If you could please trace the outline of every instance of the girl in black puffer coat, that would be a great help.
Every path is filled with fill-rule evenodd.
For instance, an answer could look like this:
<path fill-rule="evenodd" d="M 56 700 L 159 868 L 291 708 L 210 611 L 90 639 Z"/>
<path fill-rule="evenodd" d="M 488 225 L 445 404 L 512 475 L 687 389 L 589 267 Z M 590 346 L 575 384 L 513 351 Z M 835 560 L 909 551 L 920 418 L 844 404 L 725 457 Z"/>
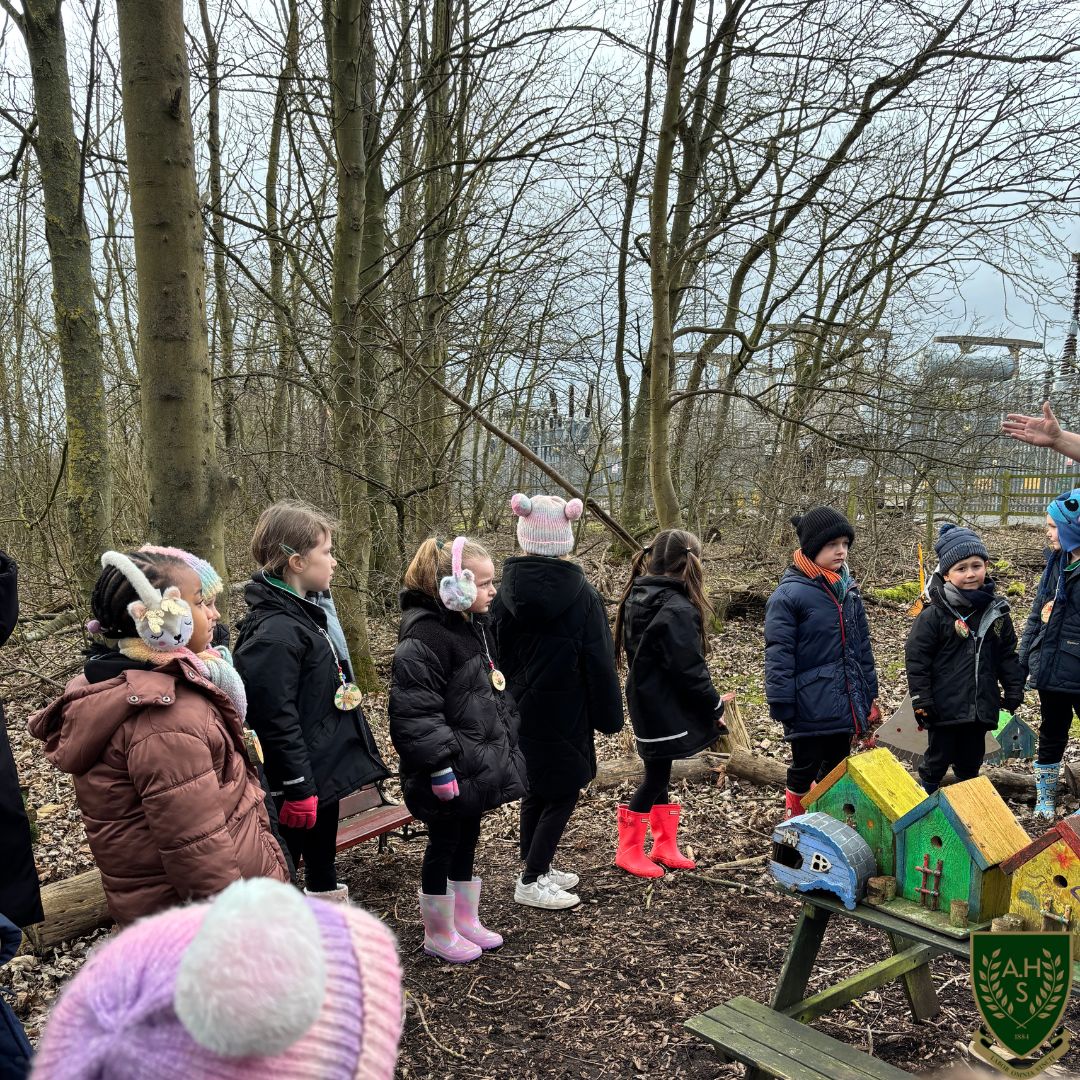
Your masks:
<path fill-rule="evenodd" d="M 515 494 L 510 505 L 518 518 L 517 539 L 525 555 L 505 561 L 500 590 L 492 608 L 504 670 L 522 716 L 521 743 L 528 770 L 529 792 L 521 804 L 520 851 L 525 868 L 515 888 L 515 902 L 548 910 L 574 907 L 580 900 L 571 890 L 578 884 L 578 875 L 552 868 L 554 853 L 583 788 L 595 778 L 597 769 L 593 730 L 613 735 L 623 727 L 622 697 L 615 666 L 613 641 L 602 600 L 579 566 L 567 560 L 574 544 L 572 522 L 580 518 L 583 508 L 579 499 Z"/>
<path fill-rule="evenodd" d="M 700 539 L 682 529 L 663 530 L 634 559 L 631 578 L 618 613 L 615 630 L 616 650 L 625 651 L 628 667 L 626 702 L 645 769 L 643 781 L 626 806 L 619 806 L 617 865 L 638 877 L 663 877 L 662 867 L 693 870 L 696 864 L 679 851 L 676 838 L 682 807 L 668 801 L 672 761 L 693 756 L 727 733 L 723 720 L 725 702 L 733 700 L 733 693 L 721 697 L 714 687 L 705 660 L 704 618 L 709 608 L 704 597 Z M 643 849 L 646 831 L 651 828 L 655 840 L 648 856 Z"/>
<path fill-rule="evenodd" d="M 928 731 L 929 745 L 919 769 L 920 781 L 929 794 L 936 790 L 950 765 L 959 781 L 977 777 L 984 757 L 985 732 L 997 726 L 1000 708 L 1015 712 L 1024 699 L 1024 677 L 1017 655 L 1017 641 L 1006 600 L 996 595 L 994 582 L 987 577 L 988 553 L 982 541 L 972 530 L 945 523 L 935 547 L 940 562 L 928 588 L 931 602 L 920 614 L 911 628 L 906 647 L 907 680 L 915 716 Z"/>
<path fill-rule="evenodd" d="M 390 736 L 399 754 L 403 794 L 410 811 L 428 826 L 428 843 L 423 862 L 420 900 L 425 932 L 424 951 L 454 963 L 478 958 L 482 949 L 501 946 L 503 938 L 481 926 L 477 917 L 481 880 L 472 875 L 482 813 L 525 795 L 525 765 L 518 743 L 519 718 L 515 703 L 496 664 L 495 639 L 485 616 L 495 595 L 493 561 L 482 545 L 459 536 L 451 545 L 430 538 L 421 545 L 406 573 L 399 641 L 394 657 L 389 708 Z"/>

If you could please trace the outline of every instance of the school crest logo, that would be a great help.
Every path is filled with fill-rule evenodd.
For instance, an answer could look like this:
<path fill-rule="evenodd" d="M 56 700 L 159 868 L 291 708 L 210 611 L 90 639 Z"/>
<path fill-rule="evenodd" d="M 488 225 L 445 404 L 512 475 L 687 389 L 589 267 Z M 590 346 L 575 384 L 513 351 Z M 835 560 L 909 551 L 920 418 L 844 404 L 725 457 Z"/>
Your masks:
<path fill-rule="evenodd" d="M 1064 932 L 1032 933 L 998 933 L 978 932 L 971 934 L 971 980 L 975 1000 L 984 1021 L 971 1044 L 972 1052 L 1004 1073 L 1019 1080 L 1036 1075 L 1068 1051 L 1069 1036 L 1061 1024 L 1072 984 L 1071 934 Z M 1013 1057 L 1005 1059 L 995 1047 L 995 1043 Z M 1040 1053 L 1045 1043 L 1050 1043 L 1047 1051 Z"/>

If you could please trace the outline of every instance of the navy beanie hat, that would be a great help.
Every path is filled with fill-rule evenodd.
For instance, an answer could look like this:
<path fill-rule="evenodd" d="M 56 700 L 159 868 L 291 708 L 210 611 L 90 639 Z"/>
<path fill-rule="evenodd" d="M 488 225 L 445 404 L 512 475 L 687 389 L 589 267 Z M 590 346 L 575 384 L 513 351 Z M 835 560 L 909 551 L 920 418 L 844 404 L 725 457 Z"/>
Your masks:
<path fill-rule="evenodd" d="M 796 515 L 790 519 L 797 532 L 802 553 L 813 561 L 827 543 L 845 535 L 853 546 L 855 539 L 855 531 L 848 519 L 842 514 L 828 506 L 818 506 L 800 516 Z"/>
<path fill-rule="evenodd" d="M 939 535 L 934 547 L 939 560 L 939 567 L 942 575 L 947 574 L 950 568 L 957 563 L 970 557 L 977 556 L 988 562 L 989 556 L 986 546 L 974 530 L 951 523 L 943 523 L 940 528 Z"/>

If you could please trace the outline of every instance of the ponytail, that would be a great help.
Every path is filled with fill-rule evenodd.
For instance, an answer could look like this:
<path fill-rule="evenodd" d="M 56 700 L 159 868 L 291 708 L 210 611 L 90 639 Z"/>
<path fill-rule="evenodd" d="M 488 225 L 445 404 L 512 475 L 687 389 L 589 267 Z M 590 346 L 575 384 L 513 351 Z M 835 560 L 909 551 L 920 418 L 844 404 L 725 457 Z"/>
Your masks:
<path fill-rule="evenodd" d="M 637 578 L 645 571 L 647 561 L 652 550 L 651 546 L 638 550 L 633 557 L 631 565 L 631 574 L 623 592 L 617 612 L 614 631 L 616 664 L 620 662 L 623 652 L 624 611 L 626 602 Z"/>

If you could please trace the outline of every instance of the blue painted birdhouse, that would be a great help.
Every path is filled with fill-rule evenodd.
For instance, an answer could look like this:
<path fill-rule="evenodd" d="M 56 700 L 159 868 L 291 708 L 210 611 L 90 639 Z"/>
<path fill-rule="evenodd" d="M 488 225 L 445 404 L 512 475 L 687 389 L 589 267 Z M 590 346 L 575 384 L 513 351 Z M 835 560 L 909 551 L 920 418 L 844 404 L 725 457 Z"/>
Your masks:
<path fill-rule="evenodd" d="M 997 753 L 987 755 L 984 760 L 985 764 L 998 765 L 1009 759 L 1030 759 L 1035 757 L 1037 746 L 1037 734 L 1026 722 L 1015 715 L 1011 715 L 1003 711 L 995 737 L 1001 748 Z"/>
<path fill-rule="evenodd" d="M 775 828 L 772 835 L 772 854 L 769 865 L 770 872 L 783 887 L 797 891 L 825 890 L 837 895 L 850 911 L 863 896 L 868 879 L 876 872 L 876 859 L 868 843 L 851 827 L 823 813 L 813 812 L 788 819 Z"/>

